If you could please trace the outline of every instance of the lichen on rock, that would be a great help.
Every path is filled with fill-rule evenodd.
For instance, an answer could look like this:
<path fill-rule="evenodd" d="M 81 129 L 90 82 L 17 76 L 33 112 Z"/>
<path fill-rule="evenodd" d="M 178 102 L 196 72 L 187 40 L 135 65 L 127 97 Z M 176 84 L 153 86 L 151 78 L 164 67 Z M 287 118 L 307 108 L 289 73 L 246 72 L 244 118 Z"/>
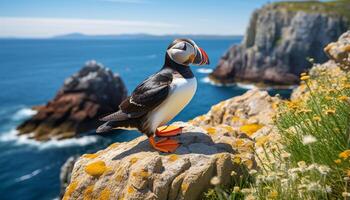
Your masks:
<path fill-rule="evenodd" d="M 254 169 L 258 166 L 254 156 L 254 149 L 256 139 L 262 143 L 264 139 L 258 139 L 271 133 L 272 119 L 266 116 L 273 116 L 277 107 L 273 105 L 279 103 L 279 98 L 270 96 L 265 92 L 254 89 L 242 95 L 222 102 L 216 105 L 207 113 L 188 122 L 175 122 L 174 125 L 184 127 L 183 134 L 175 137 L 183 144 L 172 154 L 161 153 L 151 148 L 146 136 L 142 136 L 129 142 L 116 143 L 94 154 L 84 154 L 76 163 L 72 175 L 72 180 L 79 180 L 79 184 L 74 191 L 66 191 L 78 199 L 81 199 L 79 195 L 84 193 L 90 185 L 94 185 L 93 194 L 94 198 L 98 198 L 102 191 L 107 187 L 109 192 L 109 199 L 200 199 L 205 191 L 212 187 L 210 180 L 215 176 L 223 186 L 230 186 L 233 172 L 236 176 L 247 175 L 242 173 L 242 168 Z M 248 126 L 244 132 L 239 129 L 243 126 Z M 234 116 L 238 118 L 239 123 L 233 121 Z"/>

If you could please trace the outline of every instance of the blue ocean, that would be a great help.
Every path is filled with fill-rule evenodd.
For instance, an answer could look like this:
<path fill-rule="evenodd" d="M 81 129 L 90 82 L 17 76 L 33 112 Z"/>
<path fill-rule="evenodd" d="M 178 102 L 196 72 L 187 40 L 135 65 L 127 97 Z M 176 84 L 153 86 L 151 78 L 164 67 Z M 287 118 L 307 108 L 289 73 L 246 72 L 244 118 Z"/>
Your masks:
<path fill-rule="evenodd" d="M 138 132 L 124 131 L 114 135 L 98 136 L 91 134 L 76 138 L 59 141 L 39 142 L 16 136 L 15 127 L 34 113 L 31 109 L 32 106 L 43 104 L 52 98 L 63 83 L 64 79 L 76 72 L 89 60 L 96 60 L 116 73 L 120 74 L 130 93 L 136 85 L 148 76 L 157 71 L 163 65 L 165 49 L 171 41 L 166 39 L 138 40 L 88 40 L 28 39 L 0 40 L 0 187 L 0 199 L 42 200 L 59 198 L 59 178 L 60 168 L 68 157 L 102 149 L 114 142 L 127 141 L 139 136 Z M 248 88 L 236 87 L 222 87 L 211 85 L 207 78 L 207 74 L 214 68 L 220 57 L 231 45 L 239 43 L 242 38 L 234 38 L 230 40 L 215 40 L 207 39 L 195 41 L 209 54 L 211 66 L 192 68 L 198 80 L 198 87 L 196 95 L 188 106 L 174 120 L 186 121 L 194 117 L 207 112 L 211 106 L 221 101 L 244 93 Z M 284 90 L 278 91 L 271 90 L 271 94 L 280 93 L 287 96 L 290 91 Z"/>

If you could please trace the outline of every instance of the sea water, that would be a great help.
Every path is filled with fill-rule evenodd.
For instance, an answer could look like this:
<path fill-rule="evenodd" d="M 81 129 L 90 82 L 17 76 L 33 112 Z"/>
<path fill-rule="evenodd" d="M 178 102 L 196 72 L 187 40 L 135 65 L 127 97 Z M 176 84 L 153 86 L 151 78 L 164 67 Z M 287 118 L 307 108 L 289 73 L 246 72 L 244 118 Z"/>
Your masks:
<path fill-rule="evenodd" d="M 69 156 L 92 152 L 102 149 L 114 142 L 128 141 L 141 135 L 134 131 L 122 131 L 116 134 L 104 135 L 97 135 L 92 132 L 76 138 L 59 141 L 38 142 L 23 136 L 17 137 L 15 127 L 36 112 L 31 109 L 32 106 L 43 104 L 52 98 L 63 83 L 64 79 L 78 71 L 86 61 L 94 59 L 121 76 L 129 92 L 148 76 L 160 69 L 164 61 L 165 49 L 171 41 L 166 39 L 138 40 L 95 40 L 21 39 L 15 40 L 0 40 L 0 199 L 16 199 L 27 200 L 53 199 L 59 196 L 59 178 L 60 168 Z M 175 120 L 186 121 L 207 112 L 211 106 L 221 101 L 243 93 L 249 88 L 243 87 L 220 87 L 211 84 L 207 76 L 214 68 L 225 51 L 232 45 L 240 42 L 242 38 L 234 38 L 230 40 L 197 40 L 197 44 L 207 52 L 210 58 L 211 65 L 202 67 L 192 67 L 198 82 L 197 92 L 189 105 L 177 116 Z M 291 91 L 271 91 L 272 93 L 281 92 L 286 95 Z"/>

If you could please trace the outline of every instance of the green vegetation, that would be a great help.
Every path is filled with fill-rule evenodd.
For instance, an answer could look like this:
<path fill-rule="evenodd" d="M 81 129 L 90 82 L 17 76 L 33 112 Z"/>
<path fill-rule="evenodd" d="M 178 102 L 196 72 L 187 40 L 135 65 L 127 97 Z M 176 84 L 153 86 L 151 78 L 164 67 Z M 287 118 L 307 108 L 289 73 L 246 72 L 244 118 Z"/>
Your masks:
<path fill-rule="evenodd" d="M 299 88 L 302 93 L 298 99 L 284 101 L 278 105 L 278 112 L 274 119 L 277 133 L 280 137 L 273 137 L 265 136 L 255 141 L 254 150 L 256 159 L 259 165 L 258 169 L 249 171 L 252 181 L 236 185 L 227 191 L 217 186 L 206 194 L 207 199 L 295 199 L 350 199 L 350 193 L 349 187 L 350 173 L 350 73 L 342 71 L 339 67 L 329 68 L 318 66 L 311 70 L 310 75 L 302 74 L 302 84 Z"/>
<path fill-rule="evenodd" d="M 338 0 L 336 1 L 286 1 L 273 3 L 274 6 L 277 6 L 277 9 L 286 9 L 289 11 L 303 11 L 307 12 L 324 13 L 338 15 L 343 16 L 350 20 L 350 0 Z"/>

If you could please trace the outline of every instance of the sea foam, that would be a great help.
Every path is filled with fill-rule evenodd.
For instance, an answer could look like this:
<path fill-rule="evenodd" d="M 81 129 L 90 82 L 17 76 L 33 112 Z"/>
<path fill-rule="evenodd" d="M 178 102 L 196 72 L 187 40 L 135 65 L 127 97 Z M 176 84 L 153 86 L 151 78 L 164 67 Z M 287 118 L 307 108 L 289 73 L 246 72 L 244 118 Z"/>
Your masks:
<path fill-rule="evenodd" d="M 200 68 L 196 70 L 196 71 L 200 73 L 207 74 L 211 73 L 213 70 L 214 69 L 206 68 Z"/>
<path fill-rule="evenodd" d="M 18 121 L 18 120 L 22 120 L 30 117 L 36 114 L 37 112 L 37 111 L 30 108 L 23 108 L 14 113 L 14 116 L 13 114 L 12 119 Z"/>
<path fill-rule="evenodd" d="M 62 140 L 52 139 L 48 141 L 39 141 L 32 139 L 29 138 L 30 135 L 18 135 L 18 131 L 14 129 L 13 129 L 9 131 L 1 134 L 0 137 L 0 142 L 14 142 L 15 145 L 28 145 L 36 147 L 39 149 L 55 148 L 59 148 L 71 146 L 85 146 L 94 143 L 103 138 L 99 136 L 86 136 L 75 138 L 64 139 Z"/>

